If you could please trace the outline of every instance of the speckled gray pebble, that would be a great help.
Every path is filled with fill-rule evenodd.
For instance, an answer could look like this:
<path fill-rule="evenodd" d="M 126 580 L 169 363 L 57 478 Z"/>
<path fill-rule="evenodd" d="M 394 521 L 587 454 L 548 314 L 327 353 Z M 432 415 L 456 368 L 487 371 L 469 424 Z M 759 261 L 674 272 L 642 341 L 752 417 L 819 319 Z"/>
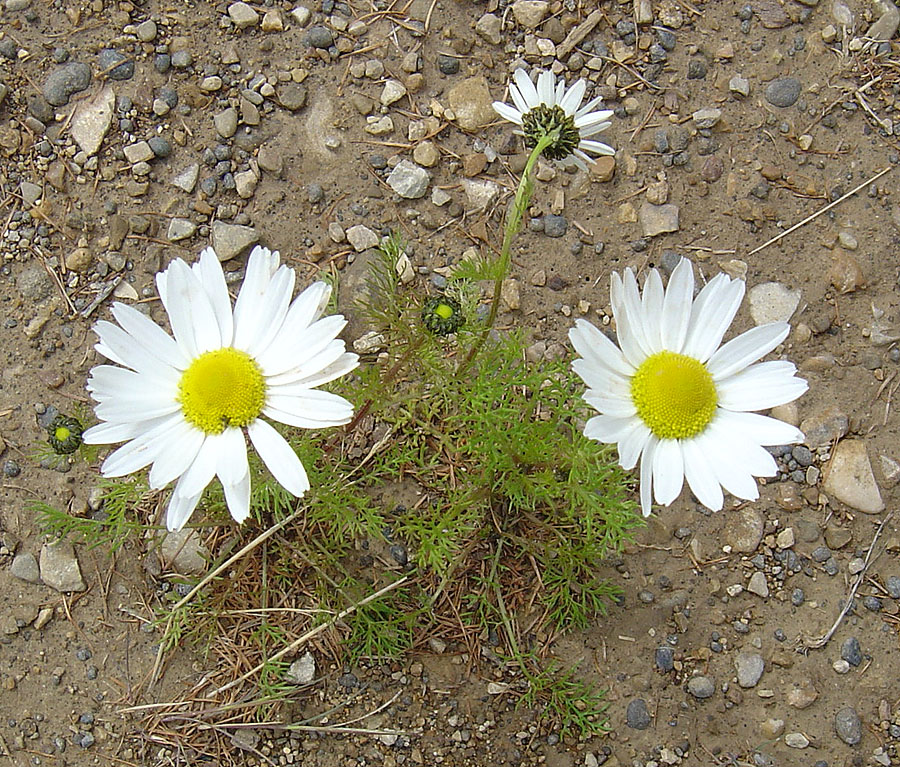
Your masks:
<path fill-rule="evenodd" d="M 843 642 L 841 649 L 841 658 L 853 666 L 858 667 L 862 662 L 863 658 L 859 640 L 855 637 L 850 637 Z"/>
<path fill-rule="evenodd" d="M 57 69 L 49 75 L 43 86 L 43 95 L 47 102 L 54 106 L 62 106 L 67 104 L 71 95 L 84 90 L 89 86 L 92 79 L 91 67 L 81 62 L 71 62 Z"/>
<path fill-rule="evenodd" d="M 127 80 L 133 78 L 135 71 L 135 66 L 134 61 L 130 60 L 120 52 L 109 48 L 100 51 L 98 55 L 98 64 L 100 71 L 106 75 L 109 79 L 118 80 Z"/>
<path fill-rule="evenodd" d="M 858 712 L 853 708 L 848 706 L 841 709 L 836 713 L 834 723 L 835 732 L 842 741 L 851 746 L 857 745 L 861 741 L 862 735 L 862 725 Z"/>
<path fill-rule="evenodd" d="M 661 646 L 656 649 L 655 654 L 655 659 L 656 667 L 661 671 L 667 673 L 674 669 L 674 649 L 668 646 Z"/>
<path fill-rule="evenodd" d="M 552 214 L 546 214 L 543 218 L 543 228 L 544 232 L 548 237 L 555 238 L 564 236 L 567 230 L 567 221 L 563 216 Z"/>
<path fill-rule="evenodd" d="M 900 599 L 900 576 L 892 575 L 887 578 L 885 584 L 886 589 L 891 598 Z"/>
<path fill-rule="evenodd" d="M 802 88 L 800 81 L 793 77 L 780 78 L 770 83 L 765 90 L 765 100 L 774 106 L 784 108 L 789 107 L 796 103 L 800 95 Z"/>
<path fill-rule="evenodd" d="M 313 26 L 305 33 L 304 40 L 307 45 L 314 48 L 325 49 L 330 48 L 334 43 L 333 33 L 326 27 L 322 26 Z"/>
<path fill-rule="evenodd" d="M 643 730 L 648 728 L 651 723 L 651 717 L 645 701 L 639 697 L 629 702 L 626 712 L 626 723 L 628 727 L 638 730 Z"/>
<path fill-rule="evenodd" d="M 712 697 L 715 692 L 715 685 L 712 679 L 705 676 L 699 675 L 691 678 L 687 684 L 687 690 L 692 696 L 698 699 L 704 699 Z"/>
<path fill-rule="evenodd" d="M 739 685 L 744 688 L 751 688 L 756 686 L 764 672 L 765 664 L 763 657 L 757 653 L 740 652 L 735 658 L 734 664 Z"/>

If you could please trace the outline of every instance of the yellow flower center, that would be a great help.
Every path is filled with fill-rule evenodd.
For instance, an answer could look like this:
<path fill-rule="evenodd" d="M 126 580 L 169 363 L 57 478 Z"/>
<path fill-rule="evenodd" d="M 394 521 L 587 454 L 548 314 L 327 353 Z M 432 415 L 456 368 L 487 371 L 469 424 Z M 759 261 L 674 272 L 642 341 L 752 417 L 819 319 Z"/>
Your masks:
<path fill-rule="evenodd" d="M 54 431 L 54 438 L 60 442 L 65 442 L 71 436 L 71 432 L 69 428 L 63 426 L 59 426 Z"/>
<path fill-rule="evenodd" d="M 661 439 L 687 439 L 701 433 L 711 421 L 717 407 L 717 392 L 711 375 L 704 365 L 695 359 L 678 353 L 663 351 L 648 357 L 640 366 L 631 381 L 631 395 L 639 416 L 655 436 Z"/>
<path fill-rule="evenodd" d="M 208 434 L 219 434 L 227 427 L 243 427 L 252 422 L 260 413 L 265 403 L 266 385 L 261 371 L 255 360 L 244 352 L 229 347 L 207 352 L 197 357 L 182 375 L 179 385 L 178 398 L 186 421 Z"/>

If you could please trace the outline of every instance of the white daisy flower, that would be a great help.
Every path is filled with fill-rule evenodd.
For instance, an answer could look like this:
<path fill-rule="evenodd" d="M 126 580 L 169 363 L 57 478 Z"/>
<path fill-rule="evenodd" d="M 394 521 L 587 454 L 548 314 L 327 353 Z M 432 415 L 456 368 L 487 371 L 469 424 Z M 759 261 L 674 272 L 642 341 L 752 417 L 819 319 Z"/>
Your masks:
<path fill-rule="evenodd" d="M 786 338 L 791 327 L 785 322 L 768 323 L 750 330 L 719 346 L 742 301 L 746 285 L 721 273 L 711 280 L 692 301 L 694 281 L 691 263 L 683 258 L 675 269 L 665 291 L 658 270 L 650 270 L 641 295 L 633 271 L 612 275 L 611 297 L 619 348 L 588 321 L 579 320 L 568 336 L 580 356 L 572 366 L 588 387 L 584 400 L 602 414 L 589 419 L 583 432 L 588 438 L 617 445 L 622 468 L 632 470 L 640 457 L 640 499 L 644 516 L 651 512 L 651 487 L 657 503 L 669 506 L 681 492 L 684 478 L 700 502 L 713 511 L 723 508 L 723 489 L 740 499 L 755 500 L 759 495 L 755 478 L 776 475 L 776 461 L 763 447 L 801 442 L 804 434 L 787 423 L 751 412 L 790 402 L 808 390 L 807 381 L 795 377 L 796 367 L 788 361 L 757 362 Z"/>
<path fill-rule="evenodd" d="M 177 479 L 165 518 L 168 530 L 182 529 L 214 475 L 220 478 L 231 515 L 240 524 L 250 515 L 250 480 L 244 431 L 277 481 L 298 498 L 310 488 L 304 466 L 288 443 L 262 416 L 295 427 L 315 429 L 349 423 L 354 409 L 347 399 L 313 388 L 344 375 L 358 366 L 358 355 L 345 352 L 344 342 L 336 338 L 347 322 L 339 315 L 320 317 L 332 290 L 323 281 L 312 284 L 292 302 L 295 271 L 280 264 L 279 254 L 257 246 L 249 257 L 246 275 L 233 310 L 219 259 L 211 248 L 205 249 L 192 267 L 179 258 L 156 277 L 157 287 L 172 328 L 172 336 L 136 309 L 117 302 L 111 309 L 118 324 L 100 320 L 94 329 L 100 339 L 95 349 L 116 364 L 93 367 L 86 387 L 98 404 L 94 410 L 101 423 L 85 431 L 84 442 L 96 444 L 127 442 L 108 456 L 100 468 L 105 477 L 120 477 L 150 465 L 149 486 L 158 490 Z"/>
<path fill-rule="evenodd" d="M 562 165 L 575 164 L 584 170 L 592 160 L 587 153 L 598 155 L 614 155 L 614 150 L 606 144 L 589 138 L 611 126 L 612 110 L 591 111 L 602 102 L 600 96 L 580 107 L 587 85 L 583 79 L 577 80 L 569 89 L 565 89 L 565 82 L 561 77 L 558 81 L 550 71 L 541 71 L 538 75 L 536 87 L 523 68 L 517 69 L 509 86 L 509 91 L 515 106 L 493 101 L 493 108 L 501 117 L 520 126 L 522 130 L 516 132 L 524 136 L 526 146 L 530 149 L 536 146 L 540 138 L 558 129 L 560 133 L 558 140 L 543 151 L 544 155 Z"/>

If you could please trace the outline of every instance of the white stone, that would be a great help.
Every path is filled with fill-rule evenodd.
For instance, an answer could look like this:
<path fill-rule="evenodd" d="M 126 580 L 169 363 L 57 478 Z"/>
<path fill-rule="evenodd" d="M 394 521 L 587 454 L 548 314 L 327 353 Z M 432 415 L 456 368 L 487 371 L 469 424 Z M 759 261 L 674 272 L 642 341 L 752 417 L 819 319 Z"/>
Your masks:
<path fill-rule="evenodd" d="M 115 109 L 115 94 L 111 86 L 107 86 L 91 101 L 80 104 L 76 110 L 70 128 L 70 134 L 81 149 L 89 156 L 93 156 L 98 152 L 111 123 Z"/>
<path fill-rule="evenodd" d="M 123 151 L 128 162 L 132 164 L 136 164 L 142 162 L 150 162 L 155 156 L 147 141 L 141 141 L 124 147 Z"/>
<path fill-rule="evenodd" d="M 159 546 L 159 553 L 164 563 L 164 566 L 184 575 L 194 575 L 202 573 L 207 569 L 209 554 L 196 530 L 190 529 L 183 529 L 176 532 L 168 532 L 164 534 Z"/>
<path fill-rule="evenodd" d="M 400 161 L 387 178 L 387 182 L 391 189 L 402 197 L 408 199 L 417 199 L 425 195 L 430 181 L 430 174 L 424 169 L 404 159 Z"/>
<path fill-rule="evenodd" d="M 316 667 L 314 656 L 308 651 L 303 656 L 292 663 L 285 675 L 285 680 L 291 684 L 304 685 L 309 684 L 315 679 Z"/>
<path fill-rule="evenodd" d="M 61 540 L 56 542 L 43 544 L 40 554 L 40 570 L 41 580 L 48 586 L 60 592 L 83 592 L 86 588 L 73 545 L 67 541 Z"/>
<path fill-rule="evenodd" d="M 240 255 L 251 246 L 259 242 L 259 234 L 253 227 L 230 224 L 220 221 L 214 221 L 211 227 L 211 244 L 221 262 L 227 261 Z"/>
<path fill-rule="evenodd" d="M 490 206 L 498 199 L 500 191 L 499 187 L 495 182 L 485 179 L 464 179 L 463 185 L 467 201 L 474 210 L 483 210 Z"/>
<path fill-rule="evenodd" d="M 178 188 L 189 194 L 192 193 L 198 181 L 200 168 L 199 164 L 196 163 L 189 166 L 184 170 L 173 178 L 171 183 Z"/>
<path fill-rule="evenodd" d="M 394 79 L 390 79 L 385 82 L 380 98 L 380 103 L 386 107 L 398 101 L 407 94 L 407 89 L 402 83 Z"/>
<path fill-rule="evenodd" d="M 248 199 L 252 197 L 254 193 L 259 180 L 258 175 L 251 169 L 234 174 L 235 188 L 238 196 L 244 199 Z"/>
<path fill-rule="evenodd" d="M 769 596 L 769 588 L 764 573 L 760 571 L 755 571 L 751 577 L 747 586 L 747 591 L 755 594 L 761 597 L 765 598 Z"/>
<path fill-rule="evenodd" d="M 197 229 L 197 225 L 188 219 L 180 218 L 174 218 L 170 220 L 167 232 L 168 241 L 175 242 L 183 240 L 193 236 Z"/>
<path fill-rule="evenodd" d="M 254 26 L 258 23 L 259 15 L 253 7 L 243 2 L 234 2 L 228 8 L 228 14 L 231 20 L 238 29 L 242 29 Z"/>
<path fill-rule="evenodd" d="M 797 309 L 801 299 L 801 289 L 792 290 L 783 284 L 776 282 L 769 282 L 753 286 L 748 293 L 750 313 L 755 324 L 760 325 L 773 322 L 788 321 Z"/>
<path fill-rule="evenodd" d="M 823 492 L 858 511 L 874 514 L 883 511 L 885 507 L 869 459 L 865 442 L 861 440 L 845 439 L 838 443 L 834 451 L 826 478 L 823 484 Z"/>
<path fill-rule="evenodd" d="M 346 238 L 357 253 L 377 246 L 379 242 L 379 238 L 377 234 L 369 228 L 363 225 L 356 225 L 346 230 Z"/>
<path fill-rule="evenodd" d="M 544 20 L 548 12 L 549 4 L 546 0 L 516 0 L 512 6 L 512 12 L 518 24 L 528 29 L 534 29 Z"/>

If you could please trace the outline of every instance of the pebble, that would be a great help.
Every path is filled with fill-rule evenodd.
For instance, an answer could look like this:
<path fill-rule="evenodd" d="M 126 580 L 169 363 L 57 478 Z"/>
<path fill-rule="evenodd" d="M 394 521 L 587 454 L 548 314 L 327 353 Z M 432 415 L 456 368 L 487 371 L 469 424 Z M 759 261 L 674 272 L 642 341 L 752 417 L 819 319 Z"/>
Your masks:
<path fill-rule="evenodd" d="M 801 293 L 800 289 L 792 290 L 780 282 L 769 282 L 755 285 L 748 291 L 749 307 L 751 316 L 756 326 L 774 322 L 788 321 L 796 310 L 801 300 Z"/>
<path fill-rule="evenodd" d="M 304 685 L 309 684 L 315 679 L 316 667 L 315 659 L 311 652 L 307 651 L 305 654 L 291 664 L 285 675 L 285 680 L 291 684 Z"/>
<path fill-rule="evenodd" d="M 189 194 L 193 192 L 198 181 L 200 168 L 199 164 L 194 163 L 178 174 L 172 179 L 171 183 L 178 188 Z"/>
<path fill-rule="evenodd" d="M 87 89 L 92 79 L 92 74 L 90 66 L 81 62 L 70 62 L 53 71 L 46 80 L 42 89 L 43 96 L 47 103 L 54 106 L 62 106 L 67 104 L 71 95 Z"/>
<path fill-rule="evenodd" d="M 784 739 L 785 745 L 791 748 L 800 749 L 804 749 L 808 747 L 810 743 L 809 739 L 802 733 L 796 732 L 785 734 Z"/>
<path fill-rule="evenodd" d="M 477 21 L 475 27 L 475 32 L 486 41 L 494 45 L 499 45 L 502 40 L 502 22 L 500 18 L 492 13 L 485 13 Z"/>
<path fill-rule="evenodd" d="M 764 671 L 765 666 L 765 662 L 762 656 L 757 653 L 741 652 L 735 656 L 734 663 L 737 677 L 739 685 L 743 688 L 752 688 L 757 685 Z"/>
<path fill-rule="evenodd" d="M 866 285 L 867 281 L 859 263 L 847 250 L 837 250 L 833 253 L 831 265 L 828 276 L 831 284 L 841 294 L 851 293 Z"/>
<path fill-rule="evenodd" d="M 885 580 L 885 587 L 890 597 L 894 599 L 900 599 L 900 576 L 892 575 Z"/>
<path fill-rule="evenodd" d="M 481 75 L 467 78 L 453 85 L 446 95 L 458 125 L 463 131 L 474 131 L 494 121 L 497 118 L 492 106 L 493 100 L 485 77 Z"/>
<path fill-rule="evenodd" d="M 818 692 L 812 681 L 808 678 L 804 678 L 794 684 L 788 692 L 786 696 L 786 700 L 789 706 L 799 710 L 805 709 L 812 705 L 818 698 Z"/>
<path fill-rule="evenodd" d="M 747 97 L 750 92 L 750 83 L 748 79 L 740 75 L 734 75 L 729 81 L 729 89 L 731 92 L 743 97 Z"/>
<path fill-rule="evenodd" d="M 642 730 L 647 729 L 650 725 L 652 720 L 645 701 L 639 697 L 630 701 L 626 710 L 626 722 L 627 726 L 633 729 Z"/>
<path fill-rule="evenodd" d="M 655 205 L 646 201 L 641 205 L 638 215 L 643 237 L 654 237 L 666 233 L 679 231 L 679 209 L 677 205 L 670 203 L 662 205 Z"/>
<path fill-rule="evenodd" d="M 403 158 L 395 167 L 388 177 L 387 182 L 393 191 L 405 199 L 415 199 L 423 197 L 427 191 L 430 180 L 430 174 L 423 168 Z"/>
<path fill-rule="evenodd" d="M 156 38 L 157 32 L 157 25 L 155 21 L 151 19 L 147 19 L 136 26 L 135 32 L 139 40 L 143 42 L 151 42 Z"/>
<path fill-rule="evenodd" d="M 87 588 L 83 578 L 73 545 L 67 541 L 63 540 L 52 543 L 43 544 L 40 554 L 40 572 L 41 580 L 48 586 L 60 592 L 82 592 Z"/>
<path fill-rule="evenodd" d="M 834 407 L 830 407 L 822 411 L 814 414 L 803 420 L 800 424 L 800 428 L 804 435 L 804 441 L 807 446 L 814 449 L 827 446 L 845 436 L 849 430 L 849 419 L 846 414 Z"/>
<path fill-rule="evenodd" d="M 170 532 L 163 534 L 159 547 L 159 553 L 166 566 L 178 573 L 185 575 L 197 575 L 206 571 L 209 558 L 209 552 L 203 544 L 202 540 L 195 530 L 184 529 L 176 532 Z"/>
<path fill-rule="evenodd" d="M 769 597 L 769 589 L 764 572 L 759 571 L 754 572 L 749 581 L 747 586 L 747 590 L 763 598 Z"/>
<path fill-rule="evenodd" d="M 664 673 L 668 673 L 674 669 L 674 649 L 669 646 L 665 645 L 657 648 L 655 652 L 655 663 L 657 668 Z"/>
<path fill-rule="evenodd" d="M 327 49 L 334 45 L 334 38 L 332 32 L 326 27 L 317 25 L 309 28 L 304 37 L 305 44 L 310 47 L 321 49 Z"/>
<path fill-rule="evenodd" d="M 568 227 L 567 221 L 564 216 L 553 214 L 547 214 L 543 216 L 543 231 L 549 237 L 554 238 L 558 238 L 565 235 Z"/>
<path fill-rule="evenodd" d="M 688 692 L 694 697 L 698 699 L 706 699 L 712 697 L 715 692 L 715 684 L 711 678 L 701 675 L 697 675 L 688 680 L 687 685 Z"/>
<path fill-rule="evenodd" d="M 841 708 L 835 715 L 834 724 L 835 733 L 842 741 L 851 746 L 857 745 L 862 740 L 862 724 L 859 715 L 855 709 L 849 706 Z"/>
<path fill-rule="evenodd" d="M 865 442 L 857 439 L 845 439 L 838 443 L 832 456 L 829 472 L 823 484 L 823 491 L 852 508 L 865 513 L 880 513 L 885 507 L 869 459 Z"/>
<path fill-rule="evenodd" d="M 135 71 L 135 63 L 127 57 L 115 49 L 107 48 L 101 50 L 98 56 L 98 67 L 109 79 L 122 81 L 131 79 L 134 75 Z"/>
<path fill-rule="evenodd" d="M 197 229 L 197 225 L 188 219 L 180 218 L 172 218 L 169 223 L 167 234 L 167 239 L 172 242 L 175 242 L 187 239 L 194 235 Z"/>
<path fill-rule="evenodd" d="M 243 2 L 236 2 L 229 5 L 227 11 L 228 15 L 235 27 L 239 29 L 243 29 L 254 26 L 258 23 L 259 15 L 253 7 Z"/>
<path fill-rule="evenodd" d="M 15 577 L 19 579 L 30 583 L 37 584 L 41 583 L 40 571 L 36 557 L 30 552 L 21 552 L 14 557 L 10 566 L 10 573 Z"/>
<path fill-rule="evenodd" d="M 692 113 L 692 120 L 698 129 L 711 129 L 720 121 L 722 114 L 722 109 L 706 107 Z"/>
<path fill-rule="evenodd" d="M 857 667 L 862 663 L 863 658 L 859 640 L 855 637 L 849 637 L 841 644 L 841 658 L 847 662 L 852 666 Z"/>
<path fill-rule="evenodd" d="M 747 507 L 727 517 L 723 532 L 723 538 L 725 543 L 730 546 L 733 552 L 742 553 L 752 553 L 756 551 L 763 537 L 765 526 L 765 518 L 761 511 L 753 507 Z"/>
<path fill-rule="evenodd" d="M 399 81 L 392 79 L 388 79 L 385 83 L 379 99 L 382 106 L 388 106 L 402 99 L 407 93 L 406 87 Z"/>
<path fill-rule="evenodd" d="M 439 70 L 442 74 L 449 75 L 453 75 L 458 73 L 460 68 L 460 63 L 459 59 L 454 57 L 443 54 L 439 54 L 437 60 Z"/>
<path fill-rule="evenodd" d="M 234 137 L 238 124 L 238 113 L 235 108 L 229 107 L 214 116 L 213 120 L 215 128 L 219 136 L 226 138 Z"/>
<path fill-rule="evenodd" d="M 277 91 L 278 103 L 284 108 L 290 111 L 296 111 L 305 106 L 308 96 L 308 92 L 305 86 L 295 83 L 289 83 L 278 87 Z"/>
<path fill-rule="evenodd" d="M 249 226 L 230 224 L 220 221 L 214 221 L 211 227 L 211 244 L 221 262 L 227 261 L 240 255 L 252 246 L 259 242 L 260 235 L 255 228 Z"/>
<path fill-rule="evenodd" d="M 361 252 L 368 249 L 377 247 L 379 242 L 379 238 L 377 234 L 369 228 L 363 225 L 356 225 L 346 230 L 346 238 L 353 247 L 356 252 Z"/>
<path fill-rule="evenodd" d="M 789 107 L 795 104 L 799 98 L 802 89 L 802 85 L 798 79 L 793 77 L 784 77 L 773 81 L 765 88 L 765 97 L 768 102 L 774 106 L 784 108 Z"/>
<path fill-rule="evenodd" d="M 176 69 L 188 69 L 193 63 L 193 54 L 188 50 L 181 50 L 174 52 L 171 56 L 171 66 Z"/>
<path fill-rule="evenodd" d="M 70 134 L 81 149 L 89 157 L 97 154 L 111 124 L 115 108 L 115 94 L 111 86 L 107 86 L 92 100 L 79 104 L 75 111 L 70 128 Z"/>
<path fill-rule="evenodd" d="M 437 147 L 432 141 L 426 140 L 421 142 L 414 147 L 412 155 L 415 162 L 424 167 L 434 167 L 439 161 L 440 157 L 440 153 Z"/>
<path fill-rule="evenodd" d="M 463 179 L 463 186 L 467 201 L 474 210 L 484 210 L 491 206 L 498 199 L 500 192 L 500 188 L 497 183 L 486 179 Z"/>

